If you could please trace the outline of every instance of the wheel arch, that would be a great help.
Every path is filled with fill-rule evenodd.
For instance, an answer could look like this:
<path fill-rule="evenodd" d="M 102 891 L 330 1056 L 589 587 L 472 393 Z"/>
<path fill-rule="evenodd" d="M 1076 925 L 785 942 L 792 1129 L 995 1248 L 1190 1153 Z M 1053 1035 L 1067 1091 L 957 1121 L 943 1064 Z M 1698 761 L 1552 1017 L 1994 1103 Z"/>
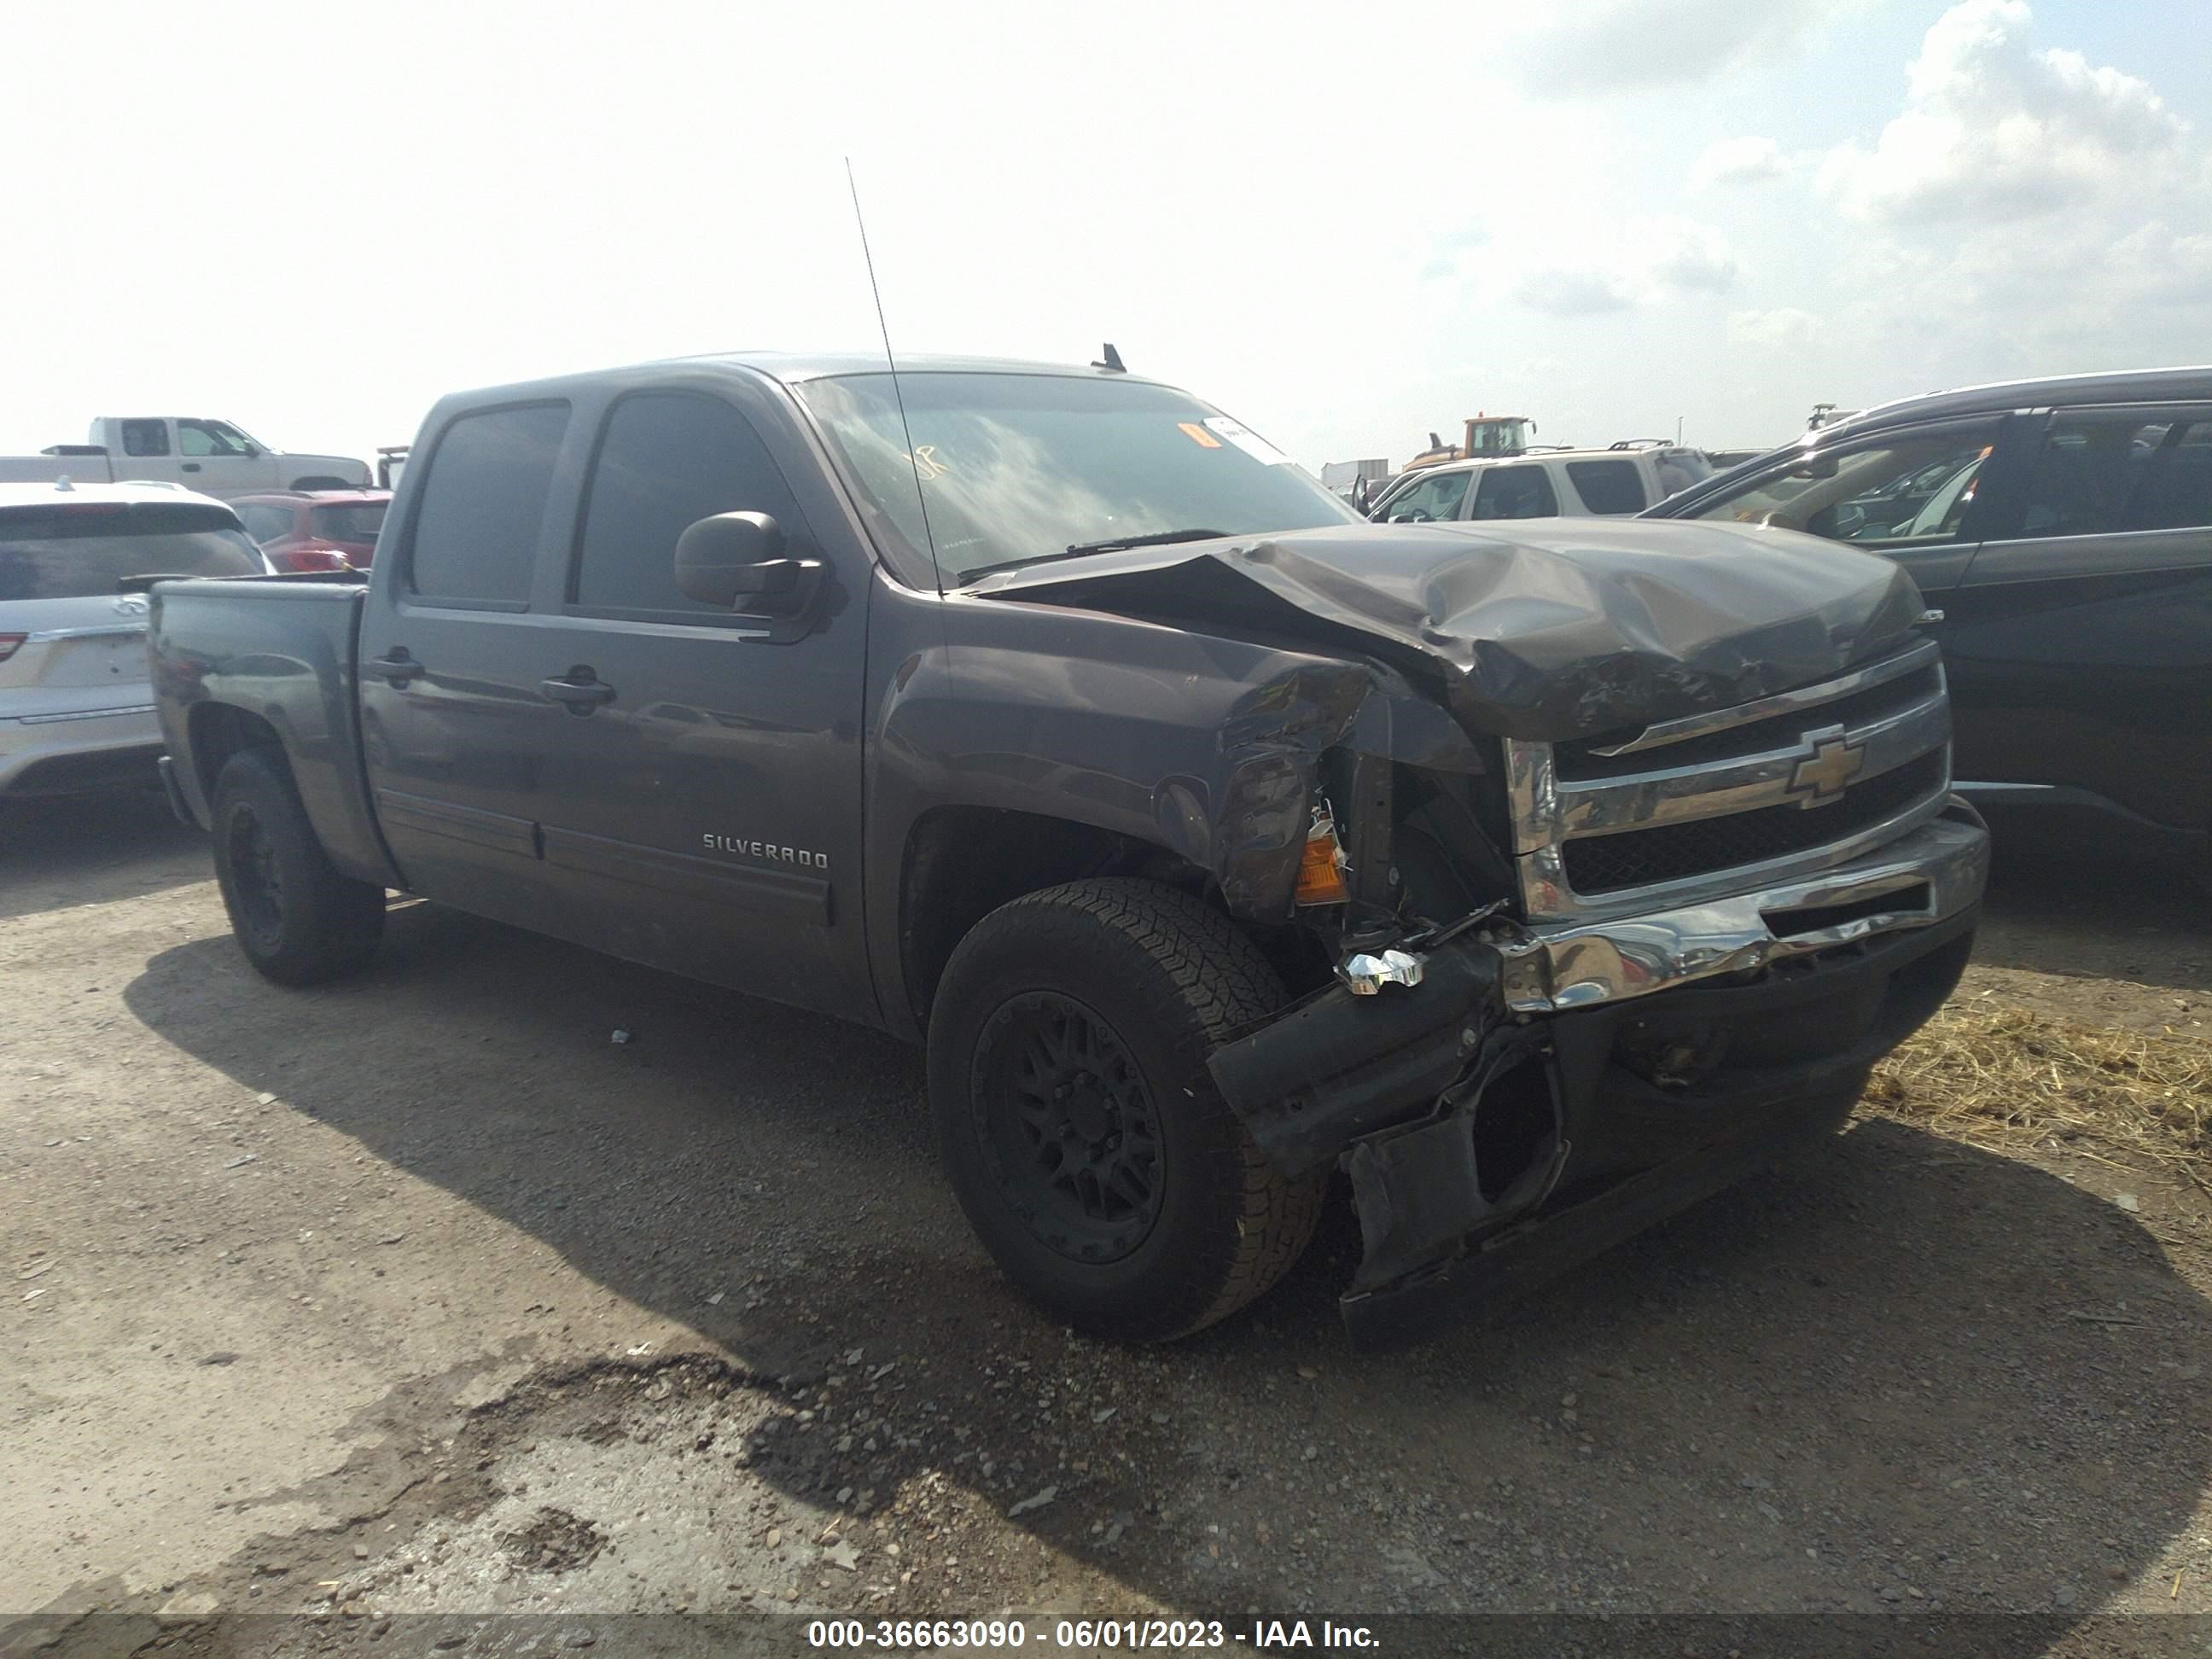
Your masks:
<path fill-rule="evenodd" d="M 265 717 L 233 704 L 204 701 L 192 707 L 186 720 L 189 761 L 204 799 L 211 802 L 222 769 L 234 755 L 252 747 L 274 749 L 276 760 L 289 774 L 291 767 L 278 730 Z"/>
<path fill-rule="evenodd" d="M 909 828 L 902 852 L 899 893 L 898 959 L 907 1001 L 916 1025 L 925 1030 L 942 971 L 962 939 L 990 912 L 1030 893 L 1085 878 L 1112 875 L 1144 877 L 1219 902 L 1205 870 L 1164 846 L 1073 819 L 976 805 L 943 805 L 922 813 Z"/>

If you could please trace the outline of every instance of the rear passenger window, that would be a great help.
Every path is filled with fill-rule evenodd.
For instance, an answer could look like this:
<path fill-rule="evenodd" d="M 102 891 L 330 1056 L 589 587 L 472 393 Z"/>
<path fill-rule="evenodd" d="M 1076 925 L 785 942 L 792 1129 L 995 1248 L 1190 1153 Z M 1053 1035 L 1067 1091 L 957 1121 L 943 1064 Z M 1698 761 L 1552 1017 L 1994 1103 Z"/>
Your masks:
<path fill-rule="evenodd" d="M 803 533 L 798 509 L 781 473 L 750 424 L 728 404 L 701 393 L 637 393 L 618 401 L 609 416 L 589 481 L 570 598 L 577 608 L 597 611 L 702 613 L 728 618 L 732 613 L 722 607 L 703 605 L 680 592 L 674 578 L 674 549 L 684 529 L 700 519 L 732 511 L 755 511 L 774 517 L 792 541 Z"/>
<path fill-rule="evenodd" d="M 2104 410 L 2062 412 L 2052 420 L 2026 491 L 2020 534 L 2027 537 L 2096 534 L 2212 526 L 2212 411 L 2197 419 L 2169 410 Z"/>
<path fill-rule="evenodd" d="M 1636 464 L 1625 459 L 1570 462 L 1565 465 L 1569 478 L 1589 513 L 1602 515 L 1638 512 L 1648 503 Z"/>
<path fill-rule="evenodd" d="M 121 423 L 124 452 L 127 456 L 143 458 L 162 457 L 170 453 L 165 421 L 160 419 L 124 419 Z"/>
<path fill-rule="evenodd" d="M 567 404 L 547 404 L 493 410 L 462 416 L 446 428 L 428 461 L 428 476 L 415 516 L 410 562 L 411 590 L 424 599 L 526 605 L 548 492 L 569 412 Z"/>
<path fill-rule="evenodd" d="M 1469 516 L 1476 520 L 1553 516 L 1559 514 L 1558 499 L 1542 465 L 1535 465 L 1492 467 L 1481 472 Z"/>

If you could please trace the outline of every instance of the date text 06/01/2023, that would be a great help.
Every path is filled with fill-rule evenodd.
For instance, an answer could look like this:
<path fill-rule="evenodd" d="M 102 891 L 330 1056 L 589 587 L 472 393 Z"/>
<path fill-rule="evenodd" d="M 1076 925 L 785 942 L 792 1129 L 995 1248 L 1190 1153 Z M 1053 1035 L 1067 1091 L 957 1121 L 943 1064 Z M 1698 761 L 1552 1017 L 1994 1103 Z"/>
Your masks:
<path fill-rule="evenodd" d="M 1118 1650 L 1178 1651 L 1242 1646 L 1265 1652 L 1321 1648 L 1375 1651 L 1380 1644 L 1373 1631 L 1363 1626 L 1301 1620 L 1253 1620 L 1247 1629 L 1232 1629 L 1222 1620 L 1147 1619 L 1061 1619 L 1033 1632 L 1027 1621 L 1017 1620 L 817 1620 L 808 1624 L 807 1638 L 810 1648 L 910 1651 L 919 1650 L 1015 1650 L 1030 1645 L 1092 1652 Z"/>

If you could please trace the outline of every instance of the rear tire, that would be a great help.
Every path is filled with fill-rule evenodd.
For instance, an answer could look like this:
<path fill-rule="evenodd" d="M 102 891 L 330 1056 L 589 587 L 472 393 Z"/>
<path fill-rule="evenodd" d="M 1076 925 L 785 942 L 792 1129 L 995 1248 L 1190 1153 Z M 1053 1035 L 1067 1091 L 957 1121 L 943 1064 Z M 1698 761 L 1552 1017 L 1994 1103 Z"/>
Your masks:
<path fill-rule="evenodd" d="M 1168 1340 L 1210 1325 L 1261 1295 L 1294 1264 L 1314 1233 L 1325 1185 L 1321 1174 L 1289 1181 L 1265 1160 L 1204 1070 L 1208 1053 L 1237 1028 L 1275 1012 L 1286 1000 L 1280 982 L 1255 945 L 1217 912 L 1176 889 L 1142 880 L 1097 879 L 1058 886 L 1012 901 L 981 921 L 955 950 L 935 996 L 927 1064 L 941 1158 L 969 1221 L 1002 1270 L 1034 1300 L 1085 1331 L 1122 1339 Z"/>
<path fill-rule="evenodd" d="M 234 936 L 251 964 L 265 977 L 282 985 L 301 987 L 326 982 L 356 971 L 374 955 L 383 929 L 386 902 L 384 887 L 343 876 L 329 863 L 282 760 L 271 750 L 256 747 L 234 754 L 219 774 L 213 797 L 212 830 L 217 878 Z"/>

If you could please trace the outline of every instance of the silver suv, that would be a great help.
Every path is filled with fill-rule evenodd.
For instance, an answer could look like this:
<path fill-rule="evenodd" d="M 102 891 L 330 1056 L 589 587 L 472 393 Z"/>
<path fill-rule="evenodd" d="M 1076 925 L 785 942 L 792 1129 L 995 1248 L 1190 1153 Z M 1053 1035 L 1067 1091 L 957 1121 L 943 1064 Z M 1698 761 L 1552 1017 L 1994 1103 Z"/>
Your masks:
<path fill-rule="evenodd" d="M 159 484 L 74 485 L 60 483 L 0 484 L 0 796 L 70 793 L 117 785 L 157 782 L 155 760 L 164 747 L 155 717 L 144 641 L 149 602 L 143 593 L 119 592 L 121 578 L 143 574 L 245 575 L 269 573 L 271 568 L 229 507 L 210 497 Z"/>

